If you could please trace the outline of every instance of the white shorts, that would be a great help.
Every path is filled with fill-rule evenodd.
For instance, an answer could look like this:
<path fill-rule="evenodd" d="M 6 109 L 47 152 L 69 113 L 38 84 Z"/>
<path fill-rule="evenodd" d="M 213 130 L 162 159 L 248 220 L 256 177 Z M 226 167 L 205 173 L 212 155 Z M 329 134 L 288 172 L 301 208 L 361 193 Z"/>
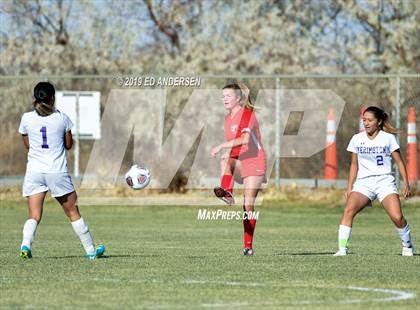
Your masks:
<path fill-rule="evenodd" d="M 60 197 L 65 195 L 74 191 L 74 187 L 70 175 L 67 173 L 49 173 L 27 172 L 25 176 L 22 191 L 24 198 L 38 193 L 50 191 L 52 197 Z"/>
<path fill-rule="evenodd" d="M 353 185 L 352 191 L 361 193 L 369 198 L 372 203 L 377 197 L 380 202 L 387 196 L 394 193 L 398 195 L 399 194 L 397 188 L 394 176 L 389 174 L 385 175 L 371 176 L 361 179 L 357 179 Z"/>

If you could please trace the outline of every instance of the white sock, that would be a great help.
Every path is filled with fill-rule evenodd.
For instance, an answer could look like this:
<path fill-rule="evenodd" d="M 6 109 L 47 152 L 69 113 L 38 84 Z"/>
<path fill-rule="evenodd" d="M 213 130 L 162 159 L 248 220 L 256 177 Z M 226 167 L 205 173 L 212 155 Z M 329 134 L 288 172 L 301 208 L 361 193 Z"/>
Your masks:
<path fill-rule="evenodd" d="M 406 227 L 402 228 L 398 228 L 396 227 L 397 232 L 401 239 L 403 247 L 412 247 L 412 245 L 410 233 L 410 225 L 407 223 Z"/>
<path fill-rule="evenodd" d="M 75 232 L 78 236 L 87 254 L 95 254 L 95 248 L 93 242 L 93 240 L 88 227 L 83 218 L 81 216 L 81 218 L 73 222 L 71 222 L 71 224 Z"/>
<path fill-rule="evenodd" d="M 352 228 L 344 225 L 340 225 L 339 227 L 338 234 L 339 245 L 339 249 L 347 249 L 348 245 L 348 242 L 351 235 Z"/>
<path fill-rule="evenodd" d="M 26 221 L 23 227 L 23 238 L 22 242 L 21 247 L 25 246 L 29 248 L 30 249 L 35 236 L 36 231 L 38 223 L 36 220 L 31 218 Z"/>

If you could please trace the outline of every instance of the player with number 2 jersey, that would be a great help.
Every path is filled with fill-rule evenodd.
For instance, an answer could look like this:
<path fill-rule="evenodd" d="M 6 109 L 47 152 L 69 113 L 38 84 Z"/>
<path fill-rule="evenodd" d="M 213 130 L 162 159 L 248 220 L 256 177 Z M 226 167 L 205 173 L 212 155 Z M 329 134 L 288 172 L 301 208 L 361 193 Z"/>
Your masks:
<path fill-rule="evenodd" d="M 387 113 L 374 105 L 366 109 L 363 115 L 364 131 L 353 136 L 347 149 L 352 155 L 347 191 L 345 195 L 346 199 L 346 207 L 340 223 L 338 235 L 339 243 L 339 249 L 335 256 L 345 256 L 348 252 L 348 243 L 351 233 L 353 219 L 362 209 L 373 202 L 377 198 L 395 225 L 402 242 L 402 256 L 413 256 L 414 250 L 410 234 L 410 227 L 403 215 L 396 183 L 392 170 L 392 158 L 396 162 L 404 182 L 401 194 L 406 198 L 411 194 L 405 165 L 401 157 L 399 146 L 394 135 L 397 131 L 389 122 Z"/>

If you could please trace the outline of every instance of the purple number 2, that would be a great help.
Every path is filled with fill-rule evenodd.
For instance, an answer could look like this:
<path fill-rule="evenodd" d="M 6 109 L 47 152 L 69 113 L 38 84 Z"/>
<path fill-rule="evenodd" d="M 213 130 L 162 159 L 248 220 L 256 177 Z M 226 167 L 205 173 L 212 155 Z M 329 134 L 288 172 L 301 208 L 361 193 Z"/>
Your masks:
<path fill-rule="evenodd" d="M 47 129 L 44 125 L 40 130 L 40 131 L 42 134 L 42 138 L 43 142 L 41 146 L 44 149 L 48 149 L 49 147 L 47 143 Z"/>

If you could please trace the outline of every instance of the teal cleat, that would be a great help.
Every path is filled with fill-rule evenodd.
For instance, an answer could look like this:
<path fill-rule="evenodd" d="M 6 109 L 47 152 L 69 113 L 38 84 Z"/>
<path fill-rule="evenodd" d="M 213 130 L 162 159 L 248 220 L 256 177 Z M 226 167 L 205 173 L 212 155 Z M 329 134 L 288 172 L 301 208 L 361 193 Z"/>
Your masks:
<path fill-rule="evenodd" d="M 22 246 L 20 251 L 19 256 L 23 259 L 33 258 L 32 257 L 31 249 L 26 246 Z"/>
<path fill-rule="evenodd" d="M 92 260 L 93 260 L 100 257 L 104 254 L 105 250 L 105 246 L 101 244 L 97 248 L 96 246 L 96 250 L 94 254 L 87 254 L 86 257 L 87 259 Z"/>

